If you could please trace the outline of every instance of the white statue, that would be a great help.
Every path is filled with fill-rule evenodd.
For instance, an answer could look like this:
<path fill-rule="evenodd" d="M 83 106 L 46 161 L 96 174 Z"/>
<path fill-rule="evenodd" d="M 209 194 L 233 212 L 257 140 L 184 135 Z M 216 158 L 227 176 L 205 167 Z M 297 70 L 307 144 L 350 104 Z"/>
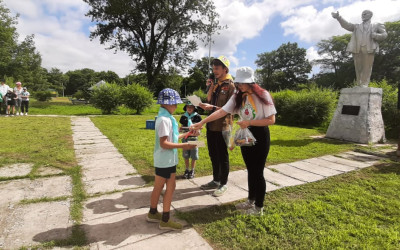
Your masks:
<path fill-rule="evenodd" d="M 378 23 L 374 24 L 371 24 L 372 12 L 368 10 L 364 10 L 362 13 L 362 24 L 353 24 L 348 22 L 341 17 L 338 12 L 333 12 L 332 17 L 338 20 L 342 27 L 347 30 L 353 32 L 349 43 L 347 47 L 347 51 L 352 53 L 354 61 L 357 80 L 356 78 L 357 86 L 368 87 L 370 80 L 374 58 L 374 53 L 379 51 L 378 41 L 382 41 L 387 37 L 387 33 L 383 24 Z"/>

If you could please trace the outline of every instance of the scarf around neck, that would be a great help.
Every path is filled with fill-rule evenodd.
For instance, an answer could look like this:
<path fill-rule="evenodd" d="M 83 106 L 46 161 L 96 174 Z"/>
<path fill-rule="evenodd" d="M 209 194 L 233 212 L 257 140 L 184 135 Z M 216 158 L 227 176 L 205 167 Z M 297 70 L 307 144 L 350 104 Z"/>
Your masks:
<path fill-rule="evenodd" d="M 173 134 L 173 141 L 174 143 L 178 143 L 179 132 L 178 129 L 178 124 L 175 118 L 164 108 L 160 107 L 160 109 L 158 113 L 158 117 L 166 117 L 170 118 L 171 122 L 172 122 Z M 174 150 L 174 151 L 178 151 L 177 150 L 176 148 L 172 150 Z"/>
<path fill-rule="evenodd" d="M 196 114 L 197 116 L 197 112 L 193 112 L 190 116 L 187 111 L 186 113 L 185 111 L 184 116 L 188 118 L 188 122 L 187 126 L 189 127 L 193 124 L 191 118 L 193 118 Z"/>
<path fill-rule="evenodd" d="M 246 106 L 245 105 L 246 97 L 247 97 L 249 101 L 256 113 L 257 113 L 257 109 L 253 98 L 252 95 L 253 94 L 252 90 L 250 90 L 248 91 L 243 93 L 242 96 L 242 107 Z"/>
<path fill-rule="evenodd" d="M 226 74 L 225 78 L 219 79 L 218 78 L 217 84 L 214 85 L 213 92 L 215 92 L 219 86 L 221 86 L 224 81 L 227 80 L 233 80 L 232 76 L 228 73 L 229 74 Z"/>

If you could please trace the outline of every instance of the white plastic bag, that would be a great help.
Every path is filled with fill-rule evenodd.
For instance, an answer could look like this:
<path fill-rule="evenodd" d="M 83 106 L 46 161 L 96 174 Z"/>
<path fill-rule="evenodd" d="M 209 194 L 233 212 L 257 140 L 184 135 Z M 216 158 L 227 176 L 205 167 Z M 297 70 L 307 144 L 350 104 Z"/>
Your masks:
<path fill-rule="evenodd" d="M 234 140 L 235 145 L 240 146 L 252 146 L 255 144 L 256 140 L 248 128 L 244 128 L 246 129 L 240 129 L 236 132 Z"/>

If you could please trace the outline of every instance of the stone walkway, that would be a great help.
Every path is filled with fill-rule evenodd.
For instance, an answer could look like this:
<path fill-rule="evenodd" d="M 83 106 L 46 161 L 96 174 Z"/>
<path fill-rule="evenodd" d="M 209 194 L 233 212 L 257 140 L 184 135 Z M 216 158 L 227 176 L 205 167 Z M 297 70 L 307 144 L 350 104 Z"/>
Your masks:
<path fill-rule="evenodd" d="M 136 172 L 133 166 L 129 164 L 108 139 L 94 125 L 88 117 L 72 117 L 72 125 L 74 146 L 78 162 L 82 169 L 86 192 L 93 197 L 85 201 L 83 212 L 83 219 L 81 227 L 85 233 L 90 249 L 212 249 L 210 245 L 192 228 L 185 222 L 181 221 L 185 226 L 183 232 L 159 231 L 157 223 L 147 223 L 145 218 L 149 208 L 149 201 L 152 187 L 142 187 L 146 183 Z M 71 181 L 68 175 L 33 180 L 25 179 L 0 182 L 0 248 L 11 249 L 33 245 L 56 239 L 64 239 L 71 235 L 73 222 L 69 218 L 70 201 L 50 202 L 42 202 L 25 205 L 20 204 L 20 200 L 47 197 L 71 196 Z M 328 177 L 371 166 L 379 161 L 380 157 L 354 152 L 346 152 L 336 156 L 330 155 L 295 162 L 268 166 L 264 171 L 268 192 L 282 188 L 321 180 Z M 229 173 L 228 192 L 222 197 L 212 197 L 212 191 L 202 191 L 199 186 L 211 180 L 212 176 L 201 177 L 190 180 L 178 180 L 172 204 L 172 212 L 196 210 L 239 200 L 247 197 L 247 171 L 242 170 Z M 32 166 L 10 166 L 5 175 L 10 177 L 10 173 L 26 175 Z M 0 171 L 0 177 L 5 170 L 4 166 Z M 159 211 L 163 210 L 160 202 Z M 18 172 L 16 168 L 25 169 Z"/>

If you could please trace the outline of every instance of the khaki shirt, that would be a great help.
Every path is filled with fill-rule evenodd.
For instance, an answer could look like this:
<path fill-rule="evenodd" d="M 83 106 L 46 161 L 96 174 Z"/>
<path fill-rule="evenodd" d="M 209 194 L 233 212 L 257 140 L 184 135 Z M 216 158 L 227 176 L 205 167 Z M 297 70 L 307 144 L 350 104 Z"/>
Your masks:
<path fill-rule="evenodd" d="M 228 101 L 233 94 L 234 94 L 235 88 L 233 81 L 229 79 L 227 79 L 222 82 L 221 86 L 217 89 L 215 94 L 213 94 L 211 99 L 210 104 L 214 105 L 218 107 L 223 107 Z M 211 131 L 226 131 L 231 129 L 230 127 L 233 123 L 233 116 L 230 114 L 227 115 L 217 120 L 211 122 L 207 124 L 207 129 Z M 217 96 L 216 100 L 215 101 L 215 96 Z"/>

